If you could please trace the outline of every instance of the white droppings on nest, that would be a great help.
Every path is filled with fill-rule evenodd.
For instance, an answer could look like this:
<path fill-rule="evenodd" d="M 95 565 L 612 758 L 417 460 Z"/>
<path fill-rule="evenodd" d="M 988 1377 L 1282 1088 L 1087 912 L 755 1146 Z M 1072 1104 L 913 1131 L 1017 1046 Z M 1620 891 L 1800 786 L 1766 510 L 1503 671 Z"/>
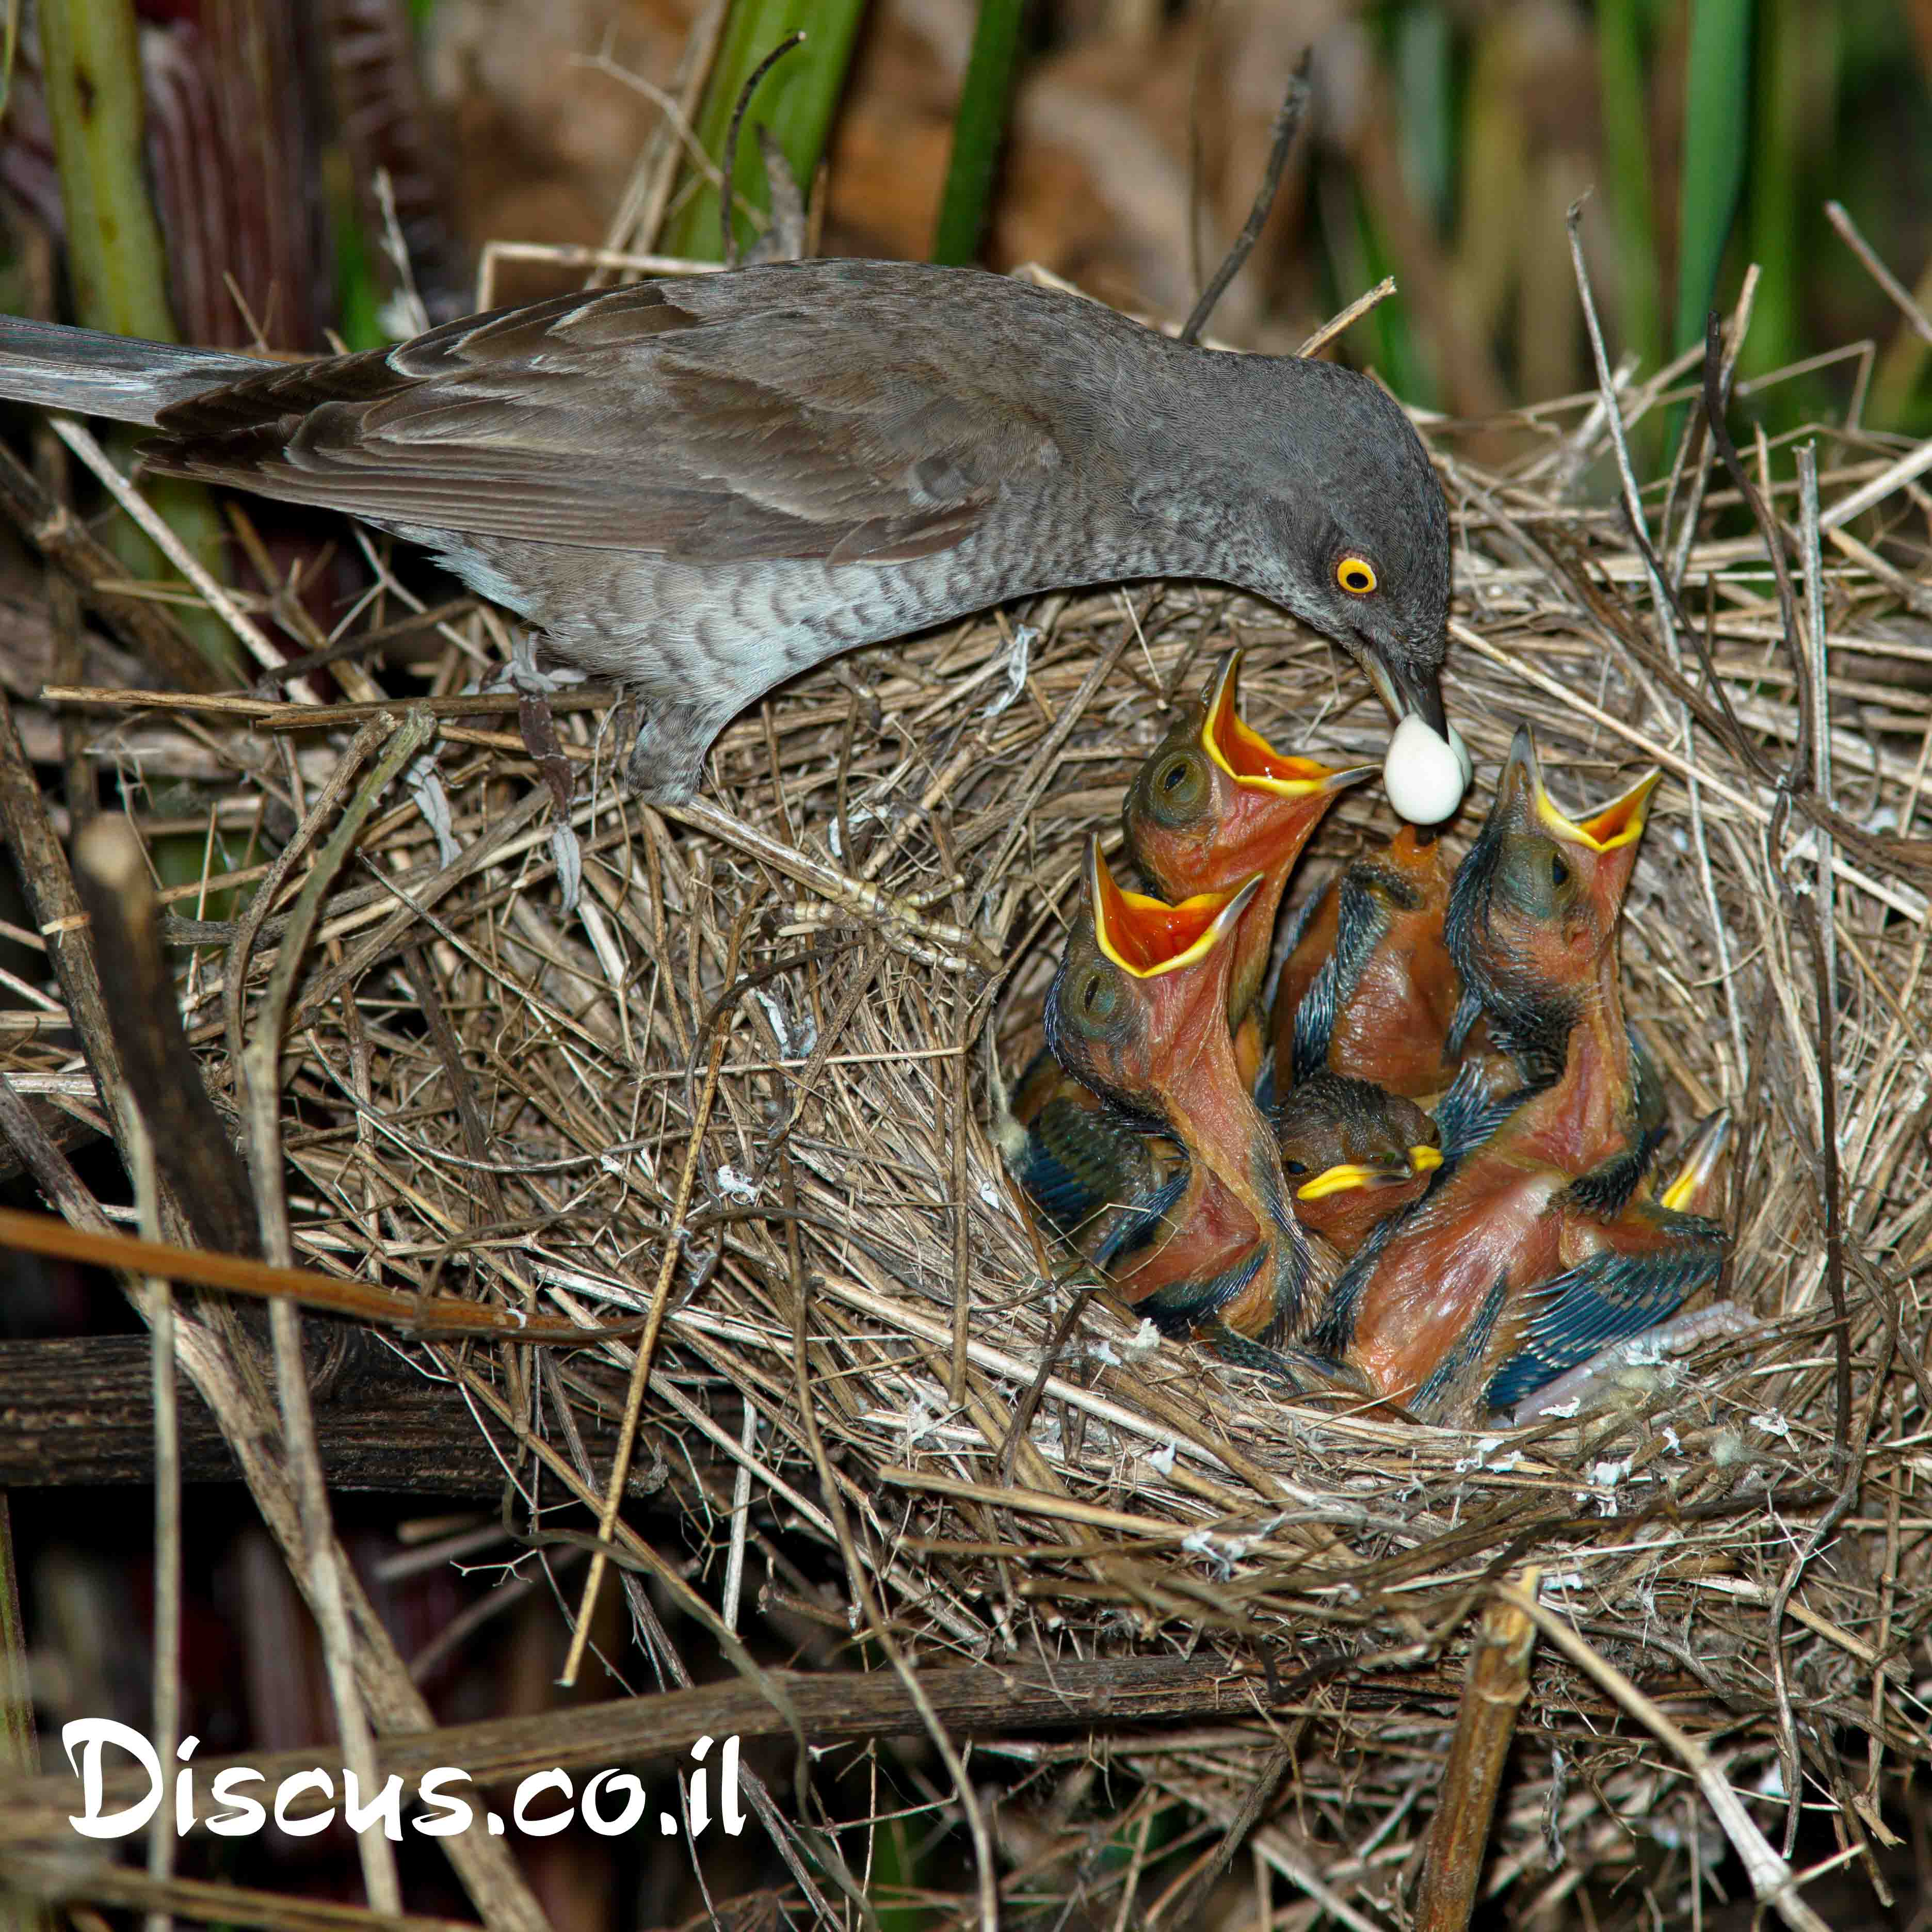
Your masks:
<path fill-rule="evenodd" d="M 728 1164 L 718 1168 L 716 1177 L 718 1193 L 724 1199 L 739 1205 L 750 1205 L 757 1201 L 759 1190 L 755 1182 Z"/>

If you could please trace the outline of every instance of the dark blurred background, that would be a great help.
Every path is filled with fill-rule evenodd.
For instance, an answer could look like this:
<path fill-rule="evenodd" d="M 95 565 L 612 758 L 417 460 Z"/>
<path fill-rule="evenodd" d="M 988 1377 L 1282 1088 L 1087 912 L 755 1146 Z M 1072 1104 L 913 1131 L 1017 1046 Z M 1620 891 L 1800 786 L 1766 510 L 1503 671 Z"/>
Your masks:
<path fill-rule="evenodd" d="M 1564 208 L 1592 191 L 1584 230 L 1613 348 L 1658 363 L 1700 339 L 1706 306 L 1732 299 L 1747 260 L 1762 271 L 1744 361 L 1759 373 L 1868 338 L 1876 347 L 1866 422 L 1908 428 L 1932 419 L 1924 344 L 1826 224 L 1823 202 L 1838 199 L 1908 289 L 1924 280 L 1932 249 L 1932 5 L 1919 0 L 1410 0 L 1355 8 L 1324 0 L 1034 0 L 1018 8 L 1015 77 L 981 254 L 992 267 L 1035 260 L 1111 301 L 1178 320 L 1246 212 L 1286 78 L 1304 49 L 1313 49 L 1314 109 L 1262 250 L 1216 314 L 1214 333 L 1240 346 L 1285 349 L 1385 272 L 1402 290 L 1347 346 L 1412 402 L 1468 416 L 1584 386 L 1586 358 L 1563 230 Z M 140 8 L 152 169 L 177 326 L 186 338 L 246 342 L 253 318 L 278 347 L 319 346 L 330 328 L 352 346 L 380 340 L 390 284 L 371 180 L 386 166 L 430 312 L 460 311 L 483 242 L 636 244 L 626 196 L 701 6 L 684 0 L 147 0 Z M 764 84 L 752 120 L 816 88 L 826 99 L 805 122 L 830 126 L 820 252 L 923 258 L 931 253 L 977 8 L 964 0 L 747 0 L 724 26 L 764 51 L 794 23 L 814 40 Z M 61 202 L 28 7 L 0 181 L 57 235 Z M 500 299 L 582 279 L 524 262 L 496 278 Z M 1798 413 L 1849 386 L 1798 386 L 1774 410 Z M 17 260 L 0 302 L 32 307 Z M 656 242 L 692 244 L 674 206 Z M 761 173 L 748 137 L 740 179 Z"/>

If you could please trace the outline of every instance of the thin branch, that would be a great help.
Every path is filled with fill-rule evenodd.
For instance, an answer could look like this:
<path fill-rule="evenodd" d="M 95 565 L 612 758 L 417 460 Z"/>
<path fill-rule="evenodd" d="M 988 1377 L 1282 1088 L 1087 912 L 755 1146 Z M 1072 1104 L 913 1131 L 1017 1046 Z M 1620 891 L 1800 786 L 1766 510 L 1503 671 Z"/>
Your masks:
<path fill-rule="evenodd" d="M 1304 115 L 1310 92 L 1308 78 L 1312 49 L 1305 50 L 1293 73 L 1273 124 L 1270 146 L 1260 184 L 1245 224 L 1210 282 L 1202 292 L 1178 338 L 1183 344 L 1194 345 L 1224 292 L 1245 263 L 1258 239 L 1274 202 L 1289 154 Z"/>

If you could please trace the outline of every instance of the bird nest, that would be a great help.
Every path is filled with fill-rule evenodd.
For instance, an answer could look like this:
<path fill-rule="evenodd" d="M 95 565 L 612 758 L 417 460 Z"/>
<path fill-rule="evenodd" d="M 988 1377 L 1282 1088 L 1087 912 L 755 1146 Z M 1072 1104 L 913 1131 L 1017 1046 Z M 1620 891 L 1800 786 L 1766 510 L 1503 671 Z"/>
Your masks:
<path fill-rule="evenodd" d="M 658 814 L 617 788 L 622 710 L 555 692 L 514 724 L 441 704 L 433 758 L 448 819 L 392 793 L 327 903 L 286 1040 L 284 1127 L 298 1258 L 315 1268 L 588 1321 L 660 1306 L 635 1466 L 669 1473 L 650 1539 L 696 1597 L 780 1605 L 840 1668 L 874 1664 L 1218 1658 L 1239 1708 L 1114 1735 L 1102 1783 L 1090 1748 L 976 1732 L 971 1774 L 1004 1864 L 1030 1898 L 1119 1880 L 1118 1856 L 1177 1802 L 1187 1824 L 1156 1844 L 1169 1911 L 1244 1808 L 1258 1808 L 1244 1853 L 1351 1925 L 1402 1918 L 1485 1602 L 1534 1600 L 1540 1616 L 1488 1881 L 1521 1918 L 1578 1887 L 1626 1881 L 1673 1921 L 1728 1853 L 1693 1783 L 1716 1775 L 1762 1846 L 1801 1801 L 1825 1807 L 1843 1846 L 1878 1850 L 1888 1796 L 1932 1754 L 1914 1693 L 1932 1598 L 1932 1544 L 1912 1485 L 1932 1399 L 1920 1278 L 1932 1261 L 1926 853 L 1913 834 L 1932 740 L 1922 588 L 1886 563 L 1874 514 L 1834 515 L 1900 455 L 1864 435 L 1821 430 L 1822 518 L 1775 455 L 1766 476 L 1791 556 L 1786 608 L 1759 528 L 1700 448 L 1642 501 L 1702 640 L 1658 611 L 1627 515 L 1578 488 L 1610 472 L 1604 411 L 1585 395 L 1472 435 L 1425 424 L 1454 514 L 1457 626 L 1444 691 L 1478 762 L 1477 789 L 1448 837 L 1463 848 L 1520 721 L 1534 723 L 1553 791 L 1570 807 L 1665 768 L 1623 922 L 1626 1010 L 1666 1081 L 1674 1133 L 1720 1104 L 1736 1112 L 1729 1292 L 1766 1325 L 1627 1381 L 1606 1409 L 1480 1435 L 1339 1412 L 1150 1331 L 1046 1248 L 1019 1208 L 991 1136 L 994 1064 L 1011 1077 L 1032 1051 L 1091 830 L 1116 849 L 1123 786 L 1224 648 L 1243 646 L 1245 712 L 1276 746 L 1340 765 L 1379 759 L 1388 728 L 1354 668 L 1276 611 L 1201 586 L 1148 586 L 1046 600 L 828 666 L 733 725 L 691 810 Z M 508 1360 L 405 1338 L 394 1345 L 429 1376 L 463 1379 L 529 1498 L 566 1499 L 509 1430 L 514 1409 L 568 1462 L 565 1417 L 621 1412 L 636 1337 L 552 1358 L 532 1396 Z M 349 732 L 296 737 L 298 788 L 263 743 L 294 704 L 244 722 L 146 712 L 114 727 L 128 759 L 224 760 L 238 797 L 310 809 Z M 1394 823 L 1376 787 L 1346 794 L 1298 870 L 1289 909 Z M 232 1090 L 219 1036 L 219 976 L 202 968 L 186 991 L 216 1090 Z M 490 619 L 454 617 L 437 689 L 460 690 Z M 1780 1882 L 1769 1868 L 1726 1821 L 1761 1892 Z M 1832 662 L 1827 684 L 1807 648 L 1820 613 Z"/>

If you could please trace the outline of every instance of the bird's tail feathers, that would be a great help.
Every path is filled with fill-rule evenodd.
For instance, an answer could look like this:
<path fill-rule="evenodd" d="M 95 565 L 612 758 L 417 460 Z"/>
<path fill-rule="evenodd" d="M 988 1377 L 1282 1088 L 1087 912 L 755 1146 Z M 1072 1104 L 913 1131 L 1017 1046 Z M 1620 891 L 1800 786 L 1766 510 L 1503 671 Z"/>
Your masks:
<path fill-rule="evenodd" d="M 261 362 L 230 352 L 184 347 L 10 316 L 0 316 L 0 398 L 130 423 L 152 424 L 160 411 L 202 392 L 262 370 Z"/>

